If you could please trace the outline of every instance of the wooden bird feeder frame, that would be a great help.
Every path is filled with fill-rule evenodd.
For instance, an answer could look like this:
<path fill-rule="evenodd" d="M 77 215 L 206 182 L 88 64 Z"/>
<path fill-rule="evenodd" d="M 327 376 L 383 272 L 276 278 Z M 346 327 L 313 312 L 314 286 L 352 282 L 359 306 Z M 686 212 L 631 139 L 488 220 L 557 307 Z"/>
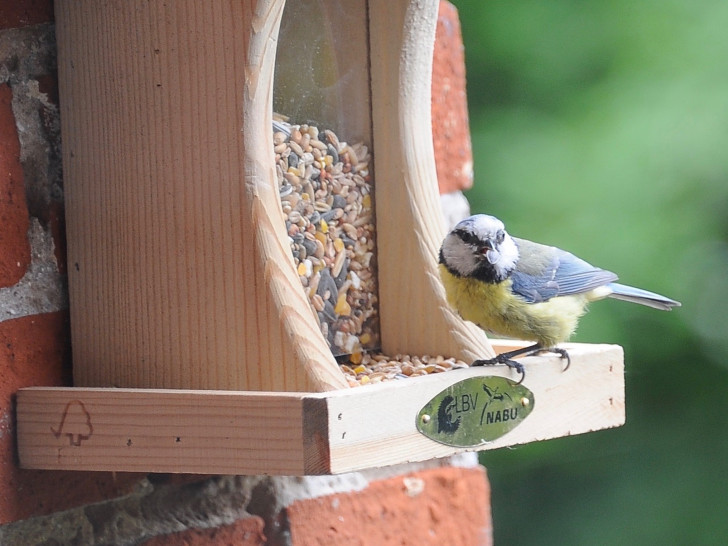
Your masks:
<path fill-rule="evenodd" d="M 465 449 L 434 442 L 417 431 L 414 418 L 427 401 L 448 386 L 474 375 L 512 375 L 506 367 L 473 368 L 350 389 L 322 334 L 294 266 L 277 188 L 271 132 L 276 50 L 285 0 L 229 1 L 56 0 L 68 236 L 68 250 L 75 388 L 21 388 L 17 400 L 19 454 L 22 467 L 52 469 L 249 474 L 325 474 L 445 456 Z M 441 354 L 471 361 L 514 346 L 505 342 L 493 347 L 481 330 L 461 320 L 448 306 L 437 274 L 436 254 L 445 233 L 439 203 L 430 118 L 430 78 L 438 3 L 434 0 L 347 0 L 345 8 L 361 11 L 364 41 L 351 43 L 368 68 L 374 165 L 381 348 L 385 354 Z M 557 355 L 524 358 L 527 385 L 538 401 L 532 413 L 518 428 L 476 449 L 489 449 L 617 426 L 624 422 L 623 350 L 615 345 L 568 345 L 573 364 L 565 373 Z"/>

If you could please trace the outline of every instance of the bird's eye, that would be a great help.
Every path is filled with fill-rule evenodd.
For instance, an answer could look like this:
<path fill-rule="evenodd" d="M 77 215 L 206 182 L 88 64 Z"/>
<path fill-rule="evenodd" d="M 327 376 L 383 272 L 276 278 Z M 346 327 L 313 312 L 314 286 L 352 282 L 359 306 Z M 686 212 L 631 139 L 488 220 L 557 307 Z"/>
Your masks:
<path fill-rule="evenodd" d="M 497 234 L 496 232 L 496 237 L 495 239 L 497 244 L 501 244 L 504 240 L 505 236 L 505 234 L 504 230 L 498 230 Z"/>
<path fill-rule="evenodd" d="M 461 230 L 455 230 L 454 234 L 455 233 L 467 244 L 474 246 L 480 246 L 481 242 L 478 236 L 473 233 L 469 231 Z"/>

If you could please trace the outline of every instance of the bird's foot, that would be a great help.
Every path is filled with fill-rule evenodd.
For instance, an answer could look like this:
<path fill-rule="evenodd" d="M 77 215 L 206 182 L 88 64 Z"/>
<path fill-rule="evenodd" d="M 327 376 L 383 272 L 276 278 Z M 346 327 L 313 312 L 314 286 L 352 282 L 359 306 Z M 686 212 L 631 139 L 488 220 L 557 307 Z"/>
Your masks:
<path fill-rule="evenodd" d="M 568 352 L 564 349 L 556 347 L 552 347 L 550 348 L 539 348 L 529 353 L 529 355 L 537 355 L 544 352 L 548 352 L 558 354 L 562 357 L 561 358 L 566 360 L 566 364 L 561 371 L 564 372 L 570 368 L 571 362 L 570 356 Z"/>
<path fill-rule="evenodd" d="M 476 360 L 471 363 L 471 366 L 485 366 L 504 365 L 517 371 L 521 376 L 520 380 L 515 384 L 517 385 L 521 384 L 525 378 L 525 367 L 519 362 L 512 359 L 510 353 L 502 353 L 491 359 L 482 359 Z"/>
<path fill-rule="evenodd" d="M 537 344 L 525 347 L 511 351 L 502 353 L 490 359 L 475 360 L 470 366 L 482 366 L 505 365 L 515 370 L 522 375 L 517 384 L 521 384 L 525 378 L 525 370 L 524 365 L 512 358 L 521 355 L 536 355 L 545 352 L 549 352 L 559 354 L 561 358 L 567 360 L 562 372 L 567 370 L 571 363 L 570 356 L 566 350 L 558 347 L 544 348 Z"/>

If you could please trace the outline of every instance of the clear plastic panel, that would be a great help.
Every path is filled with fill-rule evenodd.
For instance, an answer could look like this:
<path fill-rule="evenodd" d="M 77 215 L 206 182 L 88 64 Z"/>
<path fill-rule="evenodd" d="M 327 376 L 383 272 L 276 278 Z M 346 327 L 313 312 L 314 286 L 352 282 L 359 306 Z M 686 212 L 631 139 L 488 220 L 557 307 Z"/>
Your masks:
<path fill-rule="evenodd" d="M 371 124 L 367 4 L 361 0 L 289 0 L 284 11 L 280 28 L 274 92 L 274 111 L 287 116 L 296 123 L 309 123 L 332 130 L 343 139 L 352 142 L 370 142 Z"/>
<path fill-rule="evenodd" d="M 335 355 L 355 354 L 379 347 L 379 329 L 371 145 L 371 109 L 369 77 L 367 5 L 365 1 L 299 0 L 288 2 L 283 15 L 279 37 L 274 90 L 274 123 L 273 132 L 276 166 L 282 205 L 295 264 L 322 331 Z"/>

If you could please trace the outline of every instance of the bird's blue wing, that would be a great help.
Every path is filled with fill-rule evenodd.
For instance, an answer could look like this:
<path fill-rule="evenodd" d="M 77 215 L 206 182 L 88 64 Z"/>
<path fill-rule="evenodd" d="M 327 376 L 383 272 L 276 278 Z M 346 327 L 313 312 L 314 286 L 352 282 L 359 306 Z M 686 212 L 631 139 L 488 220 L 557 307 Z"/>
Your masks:
<path fill-rule="evenodd" d="M 520 258 L 516 269 L 511 276 L 513 291 L 522 297 L 529 303 L 536 303 L 546 301 L 554 297 L 587 292 L 616 280 L 617 275 L 609 271 L 597 268 L 570 253 L 557 248 L 514 238 L 519 249 Z"/>

